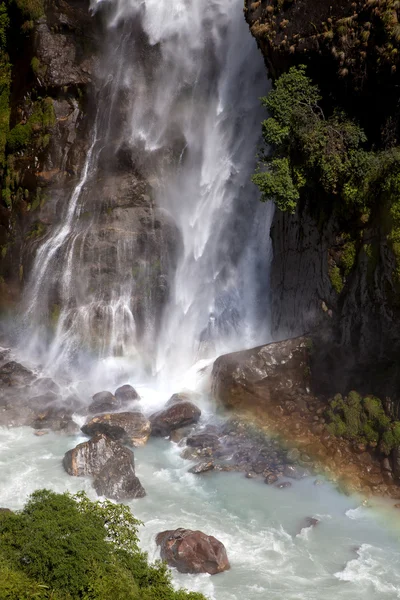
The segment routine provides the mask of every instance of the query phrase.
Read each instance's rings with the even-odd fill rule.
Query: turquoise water
[[[153,539],[158,531],[179,527],[199,529],[218,538],[225,544],[231,564],[231,570],[213,577],[184,575],[174,572],[174,579],[178,585],[203,592],[214,600],[313,600],[400,599],[400,519],[393,508],[363,506],[360,499],[341,495],[330,483],[314,484],[315,476],[293,484],[291,488],[280,490],[235,473],[212,473],[196,476],[187,472],[191,463],[179,457],[180,447],[165,440],[152,439],[145,447],[135,450],[136,470],[147,492],[147,497],[131,502],[132,511],[146,524],[141,530],[142,543],[152,559],[159,556]],[[18,509],[34,489],[45,487],[58,491],[86,489],[93,498],[90,479],[68,477],[60,464],[65,451],[83,440],[83,436],[65,437],[50,433],[42,437],[35,437],[31,428],[0,429],[0,468],[1,474],[0,505]],[[314,528],[302,528],[305,517],[315,517],[321,522]]]

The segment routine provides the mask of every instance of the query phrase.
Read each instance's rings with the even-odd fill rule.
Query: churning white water
[[[19,354],[49,373],[82,396],[129,382],[139,390],[143,410],[148,414],[166,402],[170,394],[185,387],[202,391],[211,357],[226,351],[268,342],[268,285],[270,206],[260,204],[251,180],[263,114],[258,100],[267,90],[265,67],[242,16],[242,0],[92,0],[92,10],[106,6],[107,30],[99,75],[98,108],[86,162],[57,223],[37,251],[25,299],[25,327]],[[393,600],[400,597],[400,571],[399,530],[387,516],[339,494],[330,484],[314,485],[312,477],[282,491],[231,473],[209,473],[201,477],[187,473],[191,464],[179,457],[179,448],[167,441],[151,439],[145,447],[135,450],[136,469],[148,496],[131,503],[134,513],[146,523],[141,533],[144,548],[157,558],[154,535],[161,530],[184,526],[215,535],[226,545],[232,569],[216,577],[173,574],[178,585],[204,592],[212,600]],[[111,275],[88,285],[87,254],[101,219],[108,217],[96,184],[103,176],[104,162],[120,151],[144,171],[154,203],[150,215],[167,214],[182,238],[176,269],[170,272],[168,300],[157,326],[150,302],[143,302],[140,325],[131,301],[145,290],[152,277],[144,261],[134,268],[137,249],[126,237],[112,238],[112,247],[99,247],[99,263],[113,250],[116,257],[106,265]],[[68,477],[60,464],[65,451],[84,439],[53,434],[35,438],[30,428],[0,429],[1,505],[19,509],[32,491],[43,486],[59,491],[85,489],[93,496],[90,480]],[[202,400],[203,419],[212,418],[212,403],[205,393]],[[301,527],[306,516],[320,520],[315,528]],[[57,322],[53,331],[48,327],[52,315]],[[162,251],[156,262],[165,260]]]

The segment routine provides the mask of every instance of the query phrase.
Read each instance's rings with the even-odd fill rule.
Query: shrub
[[[140,522],[134,518],[128,507],[110,502],[91,502],[82,492],[74,497],[68,494],[57,494],[47,490],[39,490],[32,495],[22,511],[15,513],[0,513],[0,597],[9,600],[47,599],[58,600],[205,600],[203,595],[182,590],[175,591],[172,586],[170,573],[165,564],[158,562],[149,565],[147,555],[138,547],[138,527]]]

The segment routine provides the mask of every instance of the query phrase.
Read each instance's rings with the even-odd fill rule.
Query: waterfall
[[[119,356],[129,358],[138,370],[170,375],[204,357],[265,342],[269,339],[268,316],[268,272],[270,256],[269,230],[273,209],[258,202],[256,189],[251,183],[263,114],[258,98],[266,93],[265,66],[244,21],[241,0],[176,0],[167,3],[154,0],[92,0],[91,9],[103,11],[107,30],[98,75],[97,113],[86,161],[79,180],[60,212],[60,221],[38,248],[25,295],[25,351],[39,356],[53,371],[83,365],[88,357]]]

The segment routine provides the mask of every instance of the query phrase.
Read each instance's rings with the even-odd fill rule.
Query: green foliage
[[[20,151],[32,143],[39,149],[48,144],[49,140],[46,134],[40,135],[49,130],[56,122],[52,98],[44,98],[46,99],[36,101],[33,105],[31,114],[25,123],[19,123],[10,131],[7,137],[7,145],[11,153],[12,152]]]
[[[333,265],[329,270],[329,276],[332,286],[338,294],[340,294],[344,286],[344,284],[342,276],[339,268],[337,265]]]
[[[28,19],[36,20],[37,19],[44,15],[44,0],[15,0],[18,8],[24,16]]]
[[[5,150],[7,135],[9,128],[10,109],[9,104],[11,77],[11,67],[6,49],[7,41],[7,34],[9,26],[9,19],[5,3],[1,1],[0,6],[0,168],[4,166],[5,158]]]
[[[263,136],[266,143],[272,147],[272,152],[268,154],[264,153],[253,180],[260,188],[263,200],[276,199],[278,208],[293,212],[300,197],[300,190],[302,186],[311,187],[320,186],[328,194],[338,194],[351,176],[356,153],[366,140],[365,134],[359,126],[340,112],[336,112],[330,117],[326,119],[319,104],[321,97],[318,89],[306,75],[306,66],[292,68],[278,79],[273,90],[262,101],[271,116],[263,124]]]
[[[378,444],[381,451],[388,455],[395,446],[400,445],[400,422],[396,421],[392,422],[385,412],[380,399],[373,396],[367,396],[363,398],[355,391],[351,391],[345,399],[340,395],[336,395],[330,402],[326,415],[328,421],[327,428],[330,433],[356,442]]]
[[[276,81],[274,88],[262,101],[271,116],[262,123],[263,138],[269,149],[261,153],[257,169],[251,180],[259,187],[262,201],[274,200],[280,210],[293,213],[301,197],[309,199],[321,214],[329,214],[333,209],[348,222],[352,217],[367,227],[369,219],[378,203],[388,215],[387,238],[396,260],[396,280],[400,285],[400,147],[377,151],[368,147],[368,141],[362,128],[341,111],[337,110],[326,117],[320,105],[321,97],[318,89],[306,75],[305,65],[291,68]],[[343,248],[340,264],[331,268],[329,273],[333,286],[338,293],[342,291],[345,277],[349,275],[355,263],[358,248],[354,240],[349,240]]]
[[[263,202],[273,198],[279,209],[283,211],[294,212],[299,198],[299,192],[293,181],[288,159],[284,158],[276,158],[271,161],[267,171],[254,173],[252,180],[259,188],[261,192]]]
[[[15,513],[0,513],[0,598],[7,600],[121,600],[205,600],[203,595],[182,590],[174,591],[167,566],[160,562],[149,564],[147,555],[138,548],[138,528],[141,522],[134,518],[127,506],[104,502],[92,502],[82,493],[72,496],[68,494],[57,494],[47,490],[39,490],[32,495],[22,511]]]

